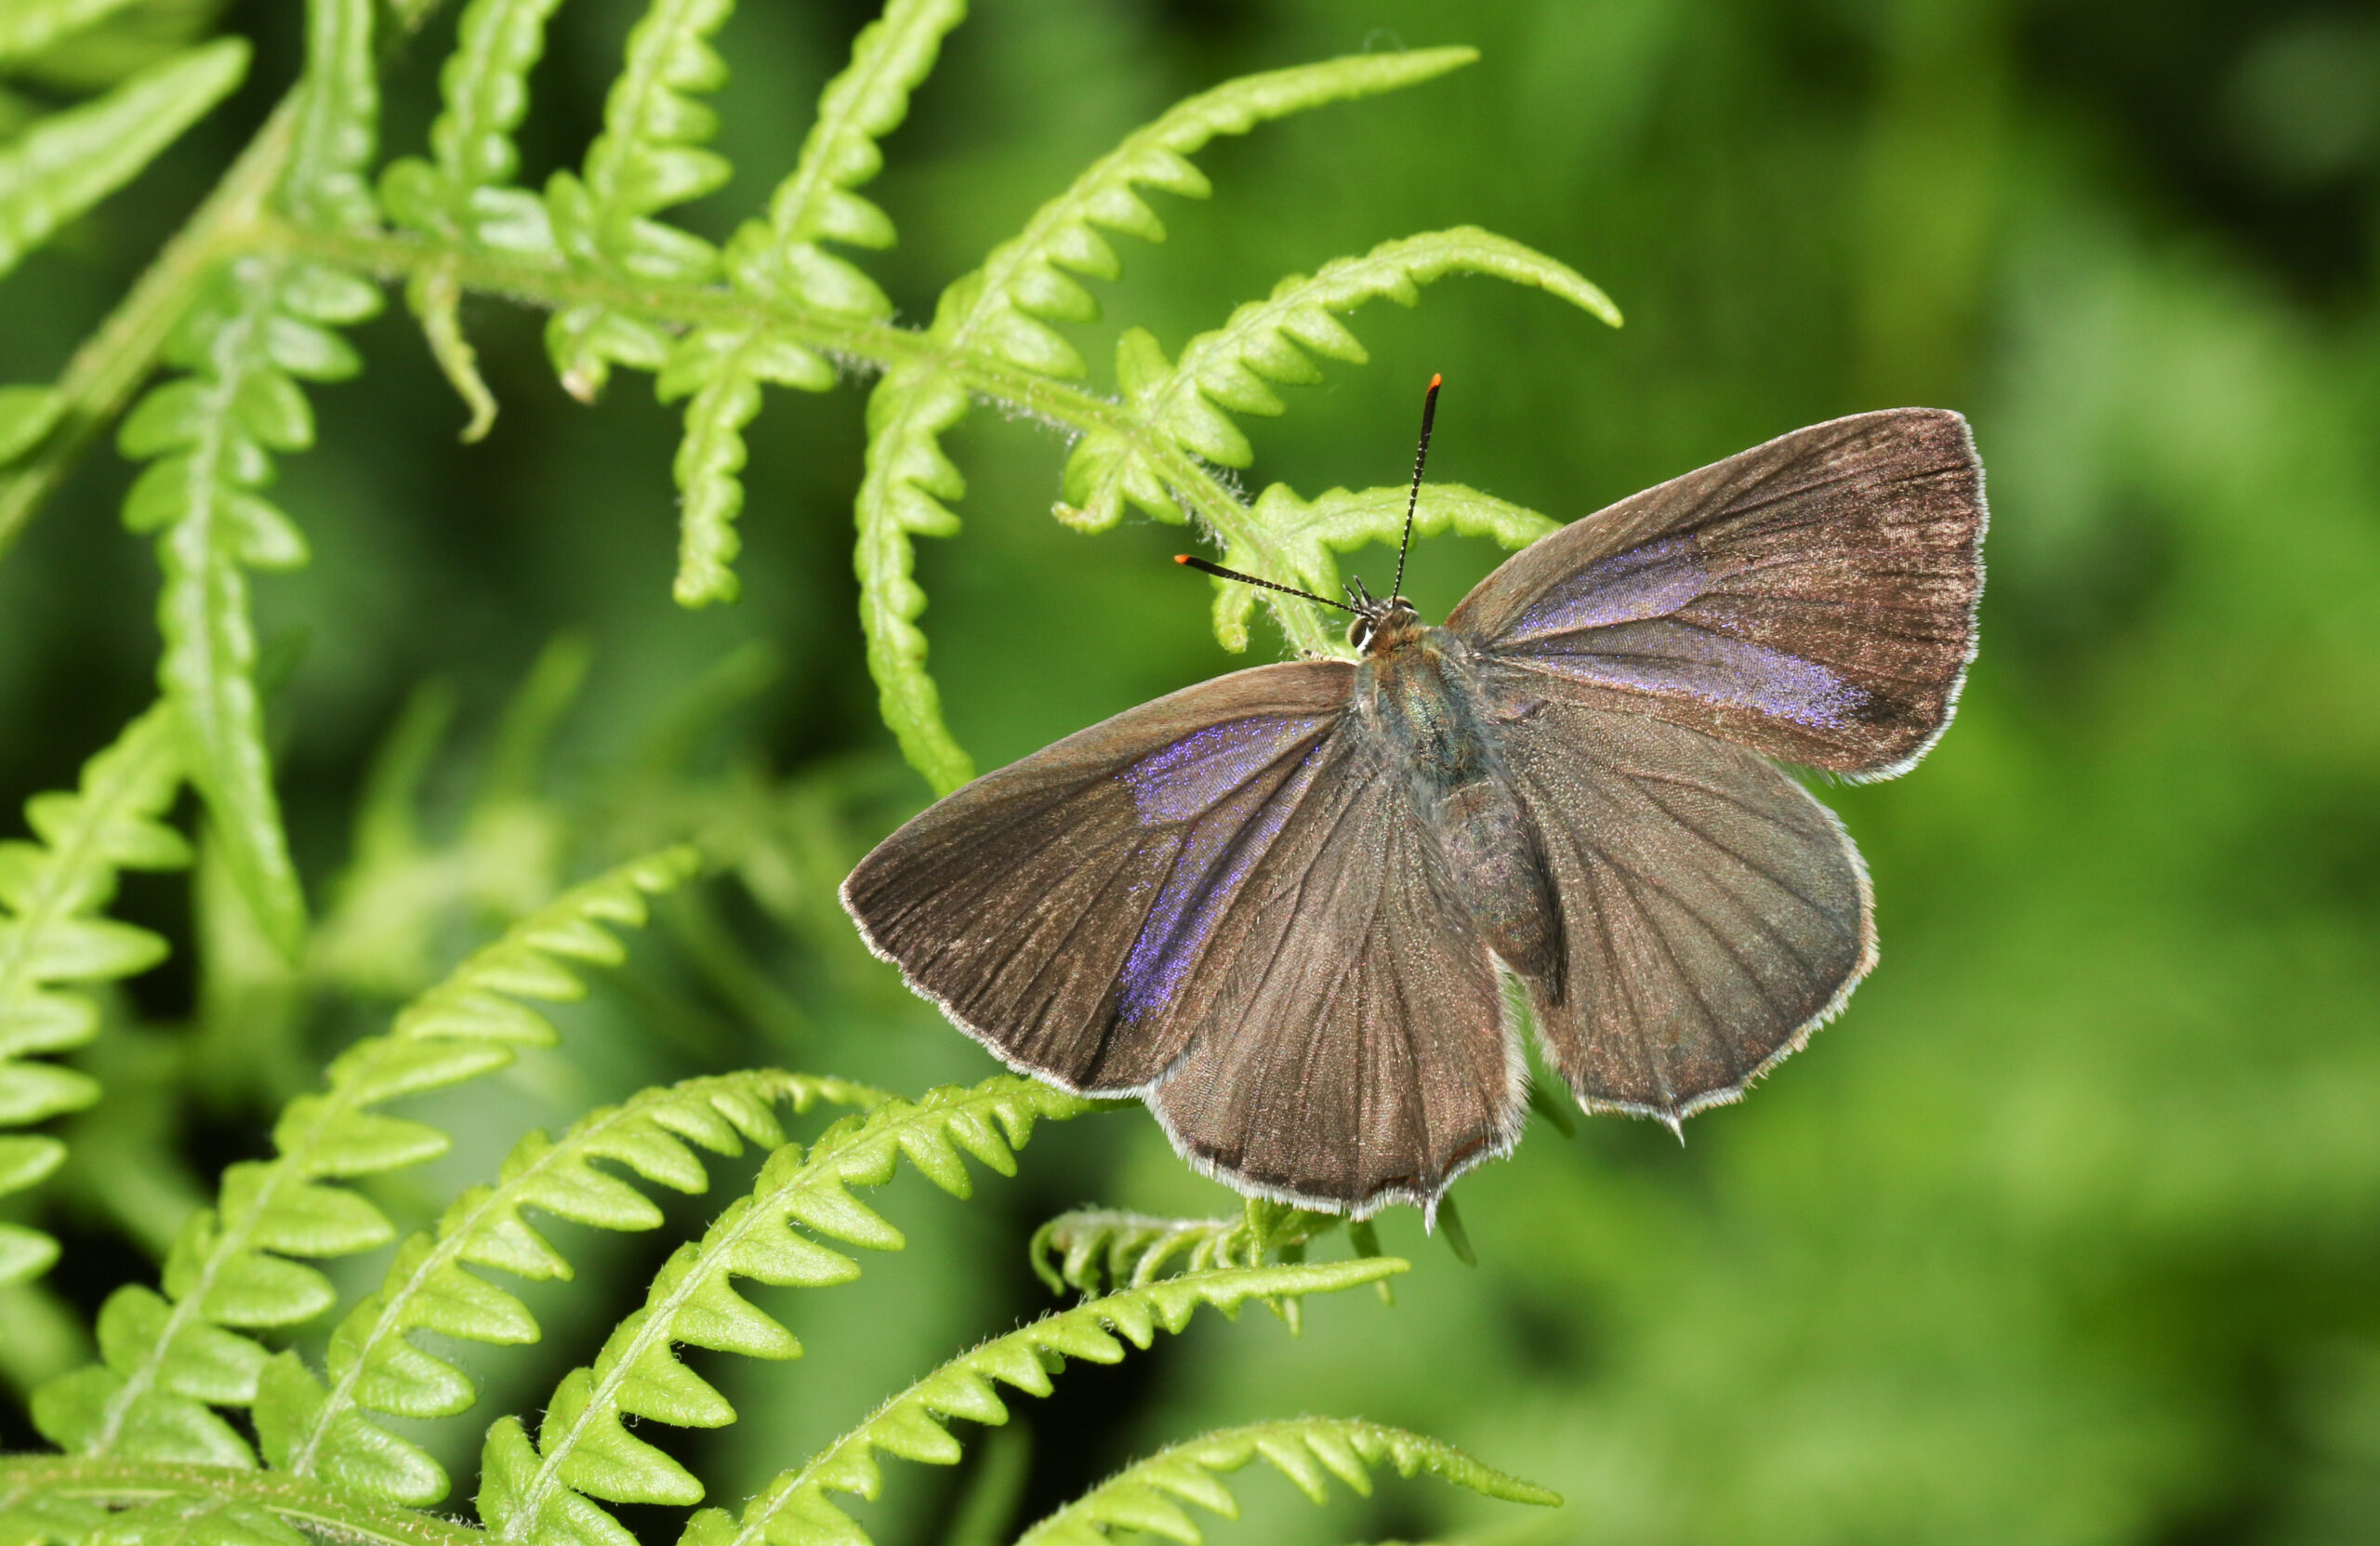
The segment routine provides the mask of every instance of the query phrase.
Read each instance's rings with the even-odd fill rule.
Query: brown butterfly
[[[1954,412],[1903,408],[1808,427],[1634,496],[1548,535],[1502,563],[1435,628],[1401,598],[1349,589],[1356,660],[1314,659],[1241,670],[1138,707],[966,786],[895,832],[855,867],[841,894],[869,945],[959,1026],[1013,1066],[1071,1090],[1143,1098],[1187,1160],[1242,1191],[1360,1216],[1395,1200],[1434,1208],[1453,1178],[1515,1143],[1526,1109],[1525,1017],[1582,1105],[1667,1121],[1735,1098],[1838,1011],[1875,959],[1871,892],[1862,861],[1836,818],[1771,759],[1867,780],[1907,772],[1947,727],[1974,643],[1986,515],[1980,468],[1965,421]]]

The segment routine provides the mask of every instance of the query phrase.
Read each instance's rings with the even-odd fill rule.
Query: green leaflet
[[[875,1249],[901,1249],[901,1233],[849,1190],[890,1182],[901,1158],[954,1196],[972,1194],[967,1156],[1008,1176],[1038,1120],[1063,1119],[1096,1108],[1094,1103],[1003,1074],[969,1089],[941,1089],[914,1103],[892,1098],[827,1130],[807,1154],[789,1144],[772,1155],[750,1194],[716,1219],[699,1242],[680,1249],[654,1279],[644,1306],[614,1330],[592,1366],[572,1371],[553,1392],[534,1441],[519,1420],[505,1418],[490,1430],[483,1455],[479,1512],[495,1539],[628,1546],[633,1538],[590,1499],[687,1504],[700,1500],[703,1488],[674,1460],[628,1433],[622,1420],[634,1417],[685,1426],[719,1426],[734,1419],[723,1395],[675,1357],[673,1343],[689,1343],[765,1359],[798,1357],[801,1348],[791,1333],[736,1292],[732,1278],[817,1287],[858,1276],[858,1263],[813,1236]]]
[[[122,1288],[104,1305],[99,1328],[101,1361],[50,1381],[33,1394],[33,1418],[44,1435],[71,1454],[241,1467],[256,1463],[245,1440],[211,1408],[255,1402],[268,1354],[245,1330],[294,1324],[322,1312],[333,1299],[328,1278],[292,1258],[346,1255],[388,1242],[393,1231],[376,1206],[336,1182],[416,1165],[444,1152],[446,1134],[418,1122],[378,1115],[370,1108],[398,1097],[452,1086],[510,1065],[518,1047],[553,1044],[552,1025],[517,999],[575,999],[586,991],[563,959],[612,964],[625,953],[607,927],[641,925],[646,895],[679,885],[696,866],[692,850],[673,850],[630,862],[567,893],[463,962],[448,979],[399,1013],[390,1032],[354,1044],[330,1064],[324,1092],[292,1101],[274,1130],[275,1158],[230,1167],[216,1208],[192,1218],[167,1257],[161,1291]]]
[[[1191,1546],[1199,1546],[1203,1534],[1182,1504],[1194,1504],[1227,1518],[1237,1518],[1237,1502],[1218,1478],[1260,1459],[1264,1460],[1317,1504],[1329,1500],[1328,1480],[1334,1476],[1360,1496],[1370,1494],[1369,1468],[1387,1464],[1407,1479],[1422,1473],[1491,1498],[1542,1506],[1559,1506],[1561,1496],[1486,1466],[1449,1446],[1410,1432],[1358,1420],[1307,1417],[1217,1431],[1167,1448],[1133,1464],[1025,1531],[1015,1546],[1104,1546],[1114,1533],[1145,1532]]]
[[[914,535],[955,536],[959,519],[946,504],[964,496],[964,478],[940,447],[940,435],[966,416],[968,390],[928,366],[897,366],[874,390],[868,403],[866,459],[855,507],[859,533],[854,556],[868,666],[879,691],[879,712],[911,766],[923,775],[936,795],[946,795],[974,776],[972,760],[950,734],[941,714],[938,689],[926,669],[927,641],[916,624],[927,599],[914,578]]]
[[[539,1280],[571,1275],[570,1264],[525,1217],[531,1209],[571,1222],[615,1230],[650,1230],[663,1216],[643,1195],[593,1164],[609,1160],[649,1183],[692,1193],[708,1184],[695,1148],[733,1157],[746,1142],[773,1147],[785,1142],[771,1109],[780,1100],[800,1112],[820,1101],[870,1107],[888,1097],[845,1081],[759,1070],[652,1090],[583,1117],[557,1140],[533,1131],[516,1145],[495,1185],[473,1187],[450,1207],[433,1234],[418,1234],[401,1245],[379,1289],[352,1307],[332,1334],[326,1368],[320,1379],[293,1354],[283,1354],[264,1370],[255,1417],[265,1457],[277,1470],[332,1477],[390,1502],[425,1506],[444,1497],[448,1479],[430,1456],[371,1421],[365,1412],[405,1418],[452,1417],[469,1408],[477,1390],[460,1368],[409,1340],[415,1330],[488,1344],[535,1341],[538,1328],[520,1300],[467,1265]]]
[[[62,394],[47,387],[0,387],[0,466],[5,466],[41,443],[61,417],[65,404]]]
[[[1347,1221],[1260,1198],[1250,1198],[1238,1218],[1172,1219],[1111,1209],[1083,1209],[1062,1214],[1043,1224],[1031,1238],[1027,1253],[1036,1275],[1055,1293],[1069,1288],[1094,1294],[1107,1285],[1141,1287],[1157,1280],[1169,1270],[1196,1273],[1222,1268],[1260,1266],[1270,1253],[1284,1259]],[[1377,1248],[1357,1251],[1362,1256],[1379,1256]]]
[[[193,123],[238,86],[249,61],[249,46],[238,39],[220,39],[136,74],[98,99],[44,117],[0,149],[0,274],[5,274],[64,224],[129,180]],[[0,30],[20,23],[0,18]]]
[[[38,53],[57,40],[93,24],[130,4],[133,0],[14,0],[0,8],[0,60]]]
[[[414,229],[450,235],[475,232],[474,194],[509,184],[518,168],[518,149],[512,136],[528,109],[528,74],[544,51],[546,25],[561,0],[471,0],[459,18],[456,46],[440,72],[443,109],[429,131],[434,163],[410,157],[393,161],[382,177],[381,195],[392,219]]]
[[[1327,595],[1338,594],[1340,583],[1333,553],[1352,550],[1375,541],[1395,546],[1402,533],[1410,489],[1385,486],[1358,492],[1332,489],[1306,502],[1282,484],[1268,487],[1251,508],[1250,525],[1262,533],[1262,546],[1227,545],[1223,563]],[[1518,548],[1557,528],[1558,522],[1459,484],[1431,483],[1423,485],[1413,517],[1416,536],[1448,532],[1489,536],[1507,548]],[[1216,636],[1229,649],[1246,649],[1256,594],[1254,588],[1219,583],[1213,606]],[[1280,614],[1287,628],[1292,617],[1303,617],[1340,654],[1344,644],[1312,603],[1284,597],[1297,610]],[[1250,564],[1272,565],[1271,570],[1247,568]]]
[[[738,475],[747,457],[742,431],[760,408],[763,382],[817,392],[835,385],[836,372],[819,354],[764,330],[697,330],[679,342],[657,378],[656,392],[664,403],[692,394],[685,416],[685,433],[672,468],[682,496],[680,562],[672,594],[681,605],[693,607],[734,600],[739,590],[733,565],[741,547],[734,524],[746,496]]]
[[[299,219],[322,227],[350,230],[369,228],[377,218],[364,173],[375,151],[378,109],[377,85],[373,58],[373,0],[308,0],[306,68],[292,154],[281,189],[282,203]]]
[[[513,135],[528,107],[528,73],[543,53],[547,23],[561,0],[472,0],[460,17],[456,47],[441,71],[443,110],[429,131],[435,164],[408,156],[393,162],[380,178],[381,204],[396,224],[430,235],[552,255],[553,238],[542,204],[525,191],[506,186],[517,171],[519,156]],[[407,286],[408,304],[422,322],[433,356],[472,413],[462,437],[467,443],[483,439],[492,427],[497,409],[459,322],[461,289],[452,264],[423,271]]]
[[[1210,185],[1186,158],[1219,135],[1244,133],[1260,123],[1324,105],[1419,84],[1476,59],[1467,47],[1356,56],[1242,78],[1187,99],[1135,132],[1035,214],[1020,234],[992,250],[985,264],[942,292],[930,337],[944,353],[987,357],[998,368],[1031,377],[1068,380],[1085,374],[1081,357],[1049,323],[1096,318],[1096,301],[1072,275],[1114,279],[1122,266],[1102,229],[1162,241],[1163,224],[1135,190],[1145,185],[1202,198]],[[862,618],[883,716],[909,761],[941,795],[972,777],[972,764],[942,720],[937,690],[926,669],[927,641],[916,623],[926,599],[913,578],[912,536],[956,535],[959,520],[948,505],[963,496],[964,482],[940,447],[940,437],[965,417],[969,387],[948,368],[928,361],[892,368],[869,401],[867,468],[855,506]]]
[[[826,241],[879,249],[893,244],[894,229],[880,208],[853,191],[875,177],[883,161],[876,142],[906,117],[909,94],[932,68],[943,36],[965,16],[964,0],[893,0],[882,17],[856,36],[850,64],[828,84],[795,170],[773,193],[767,218],[745,221],[724,251],[728,277],[740,293],[774,305],[804,307],[835,316],[879,322],[892,315],[892,304],[866,273],[826,249]],[[673,351],[657,385],[664,401],[692,395],[675,474],[682,496],[681,561],[673,594],[688,607],[734,600],[737,588],[732,566],[739,548],[733,525],[743,503],[744,427],[759,410],[762,382],[823,392],[835,383],[835,371],[818,354],[764,328],[694,329]]]
[[[311,445],[313,418],[297,379],[340,379],[359,368],[354,353],[328,326],[359,321],[378,308],[377,288],[335,270],[271,258],[247,258],[230,267],[177,329],[163,355],[194,373],[153,387],[126,418],[118,441],[126,456],[153,459],[126,497],[124,521],[135,532],[155,532],[165,577],[158,614],[166,647],[158,671],[166,697],[178,707],[190,774],[209,801],[239,885],[270,938],[293,959],[305,932],[305,906],[282,829],[255,682],[256,642],[248,613],[245,570],[292,568],[306,562],[306,544],[292,522],[259,493],[272,476],[272,453]]]
[[[893,226],[881,209],[853,191],[875,178],[883,164],[877,141],[906,119],[910,94],[932,69],[941,41],[965,16],[965,0],[894,0],[854,39],[850,64],[827,85],[794,171],[773,192],[766,221],[747,221],[728,247],[729,271],[738,286],[753,294],[794,299],[833,313],[880,319],[891,314],[891,304],[866,274],[826,250],[825,241],[876,249],[893,245]]]
[[[179,835],[159,822],[180,786],[181,770],[171,710],[161,704],[133,721],[112,745],[87,761],[75,792],[39,796],[27,804],[27,820],[38,841],[0,843],[0,1126],[24,1127],[92,1103],[99,1090],[86,1076],[48,1063],[18,1061],[33,1054],[64,1050],[88,1041],[99,1028],[99,1008],[83,995],[58,990],[62,984],[108,980],[143,971],[165,955],[165,942],[148,932],[97,916],[111,898],[119,868],[175,868],[189,864],[191,852]],[[44,1135],[0,1135],[0,1196],[36,1185],[63,1159],[63,1144]],[[0,1285],[23,1282],[48,1269],[58,1250],[50,1236],[21,1225],[0,1223]]]
[[[496,398],[479,372],[476,352],[463,330],[459,311],[462,291],[456,268],[452,263],[424,270],[405,285],[406,304],[420,321],[434,360],[471,413],[458,438],[465,443],[477,443],[492,430],[497,413]]]
[[[583,271],[619,275],[643,282],[702,284],[717,275],[720,255],[707,241],[650,218],[661,210],[699,197],[726,182],[731,167],[705,146],[717,131],[716,113],[696,96],[725,85],[727,68],[707,40],[732,12],[734,0],[654,0],[628,40],[626,67],[606,98],[603,131],[589,148],[581,176],[558,171],[548,184],[544,203],[555,244],[567,262]],[[668,358],[669,339],[658,324],[629,312],[590,302],[558,311],[546,329],[549,352],[566,390],[584,402],[600,395],[614,363],[657,371]]]
[[[831,1498],[837,1492],[873,1500],[882,1484],[877,1451],[924,1463],[954,1464],[962,1449],[945,1425],[952,1417],[998,1425],[1009,1416],[994,1381],[1039,1397],[1051,1394],[1051,1375],[1068,1358],[1112,1364],[1152,1343],[1157,1331],[1179,1332],[1201,1305],[1233,1316],[1248,1301],[1343,1290],[1404,1272],[1407,1262],[1383,1258],[1321,1264],[1225,1269],[1121,1290],[1042,1317],[957,1357],[893,1397],[856,1428],[829,1444],[800,1469],[782,1473],[746,1506],[739,1519],[717,1509],[704,1509],[689,1521],[679,1546],[841,1546],[866,1539]]]

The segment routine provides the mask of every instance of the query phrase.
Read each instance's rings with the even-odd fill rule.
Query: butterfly
[[[967,785],[898,829],[853,870],[840,894],[868,945],[958,1025],[1015,1068],[1072,1091],[1142,1099],[1191,1165],[1245,1193],[1361,1217],[1396,1201],[1431,1210],[1460,1173],[1514,1146],[1527,1108],[1526,1027],[1585,1109],[1645,1115],[1668,1123],[1737,1097],[1837,1012],[1877,958],[1870,879],[1842,824],[1778,763],[1868,781],[1908,772],[1947,728],[1975,642],[1986,515],[1981,468],[1964,417],[1915,408],[1857,415],[1803,429],[1645,491],[1551,533],[1504,562],[1434,628],[1400,594],[1347,590],[1354,659],[1313,658],[1239,670],[1137,707]],[[1186,557],[1228,579],[1289,589]],[[1428,449],[1433,380],[1414,479]]]

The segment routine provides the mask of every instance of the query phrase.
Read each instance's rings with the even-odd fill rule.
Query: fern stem
[[[5,555],[40,504],[53,492],[94,438],[119,415],[149,373],[168,335],[220,261],[252,244],[258,222],[292,154],[298,100],[295,90],[282,101],[215,190],[170,241],[116,309],[74,354],[56,386],[64,403],[60,421],[44,443],[0,478],[0,557]]]
[[[483,1546],[483,1532],[436,1514],[369,1501],[364,1493],[280,1473],[170,1462],[112,1460],[61,1455],[0,1457],[0,1500],[14,1500],[33,1493],[127,1505],[178,1497],[249,1503],[321,1538],[352,1543],[384,1542],[390,1546]]]

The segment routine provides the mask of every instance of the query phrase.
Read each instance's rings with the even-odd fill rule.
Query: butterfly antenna
[[[1392,599],[1402,596],[1402,583],[1422,477],[1430,443],[1436,402],[1442,380],[1441,375],[1434,374],[1427,390],[1413,476],[1395,584],[1392,588]]]
[[[1279,584],[1237,572],[1193,555],[1175,555],[1176,562],[1224,579],[1281,592],[1361,615],[1359,609],[1296,588]]]

